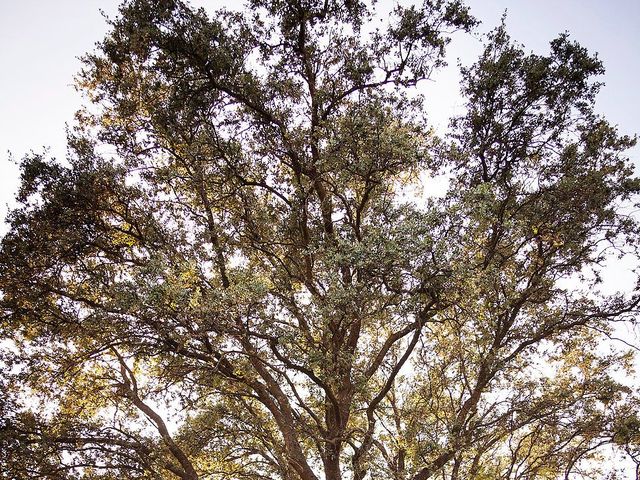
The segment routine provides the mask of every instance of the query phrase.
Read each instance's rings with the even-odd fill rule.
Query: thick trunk
[[[325,476],[325,480],[341,480],[340,459],[340,452],[341,446],[339,440],[334,444],[329,444],[326,449],[325,453],[324,464]]]

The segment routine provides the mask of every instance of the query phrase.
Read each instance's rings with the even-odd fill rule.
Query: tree
[[[563,34],[551,43],[549,56],[526,54],[508,37],[504,24],[493,31],[478,62],[462,71],[467,113],[452,120],[450,136],[441,140],[427,127],[422,100],[412,88],[442,64],[451,32],[472,29],[476,21],[459,1],[428,0],[420,7],[397,7],[387,29],[373,29],[374,7],[359,0],[249,0],[252,15],[220,11],[213,16],[175,0],[128,0],[96,53],[87,55],[78,83],[90,101],[69,137],[69,156],[64,164],[35,154],[23,159],[19,208],[11,213],[0,256],[4,381],[0,433],[2,478],[92,479],[493,479],[605,478],[607,461],[619,450],[640,463],[639,399],[622,377],[632,372],[633,351],[607,342],[621,322],[634,322],[639,294],[603,295],[597,287],[609,252],[638,254],[639,224],[624,208],[636,200],[640,185],[624,152],[636,143],[594,112],[601,62]],[[446,196],[416,195],[425,177],[448,173],[451,183]]]

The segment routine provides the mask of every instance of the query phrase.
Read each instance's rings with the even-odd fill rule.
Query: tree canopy
[[[609,341],[619,324],[634,323],[640,299],[635,285],[617,295],[603,294],[599,286],[609,254],[638,254],[639,224],[628,208],[637,202],[640,183],[625,152],[636,143],[593,110],[603,64],[565,34],[552,41],[548,55],[525,53],[500,25],[489,35],[478,62],[462,70],[465,113],[451,121],[450,134],[440,139],[428,125],[428,105],[413,88],[445,63],[445,50],[454,31],[470,32],[478,22],[459,0],[426,0],[420,6],[398,7],[380,23],[374,4],[360,0],[249,0],[245,12],[197,10],[178,0],[126,0],[96,51],[87,55],[77,84],[89,99],[69,134],[69,155],[63,163],[35,153],[22,161],[19,207],[12,212],[0,252],[1,331],[0,477],[8,479],[298,479],[307,480],[546,479],[617,478],[611,461],[619,452],[640,465],[640,402],[633,385],[634,348]],[[433,195],[426,179],[444,175],[450,186],[443,196]]]

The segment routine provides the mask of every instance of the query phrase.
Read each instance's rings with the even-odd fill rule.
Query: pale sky
[[[65,153],[65,123],[73,124],[73,115],[83,101],[72,85],[74,75],[81,68],[77,57],[94,48],[94,44],[102,38],[108,28],[99,10],[110,16],[116,15],[118,0],[0,0],[0,220],[4,217],[17,188],[18,169],[9,161],[9,151],[14,159],[19,159],[31,150],[39,152],[48,146],[51,156],[63,158]],[[467,0],[474,15],[482,21],[479,32],[485,32],[498,24],[504,11],[508,9],[507,26],[512,37],[525,45],[526,49],[546,54],[549,41],[565,30],[590,50],[598,52],[607,69],[606,84],[598,99],[599,110],[625,133],[640,132],[640,90],[636,84],[640,73],[640,0]],[[480,50],[479,39],[458,36],[450,48],[450,67],[435,75],[434,79],[423,86],[427,95],[429,115],[436,126],[444,127],[450,115],[461,110],[462,101],[458,96],[457,57],[465,64],[471,63]],[[194,0],[192,4],[205,6],[211,10],[220,5],[234,6],[241,2],[208,0]],[[637,148],[630,154],[640,164],[640,155]],[[381,0],[379,4],[390,4],[391,0]]]

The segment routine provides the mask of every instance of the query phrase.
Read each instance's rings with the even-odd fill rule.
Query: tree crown
[[[353,479],[526,479],[595,478],[603,472],[602,452],[611,446],[639,462],[638,397],[619,377],[631,371],[634,356],[627,348],[601,348],[620,323],[633,322],[639,300],[637,292],[606,296],[597,290],[608,252],[637,254],[638,222],[624,207],[636,201],[640,185],[624,152],[636,143],[593,111],[603,64],[565,34],[552,41],[548,55],[527,54],[509,38],[504,24],[493,30],[477,63],[462,70],[466,112],[451,122],[451,134],[439,139],[426,122],[423,101],[411,89],[443,64],[452,32],[470,30],[478,23],[460,1],[428,0],[419,6],[397,7],[385,28],[374,29],[375,4],[356,0],[251,0],[245,13],[221,11],[212,16],[177,0],[128,0],[97,51],[86,56],[78,84],[90,101],[70,135],[67,164],[32,155],[23,160],[20,192],[0,254],[3,354],[8,395],[0,403],[1,466],[12,478]],[[449,173],[450,187],[444,197],[411,198],[429,175]]]

